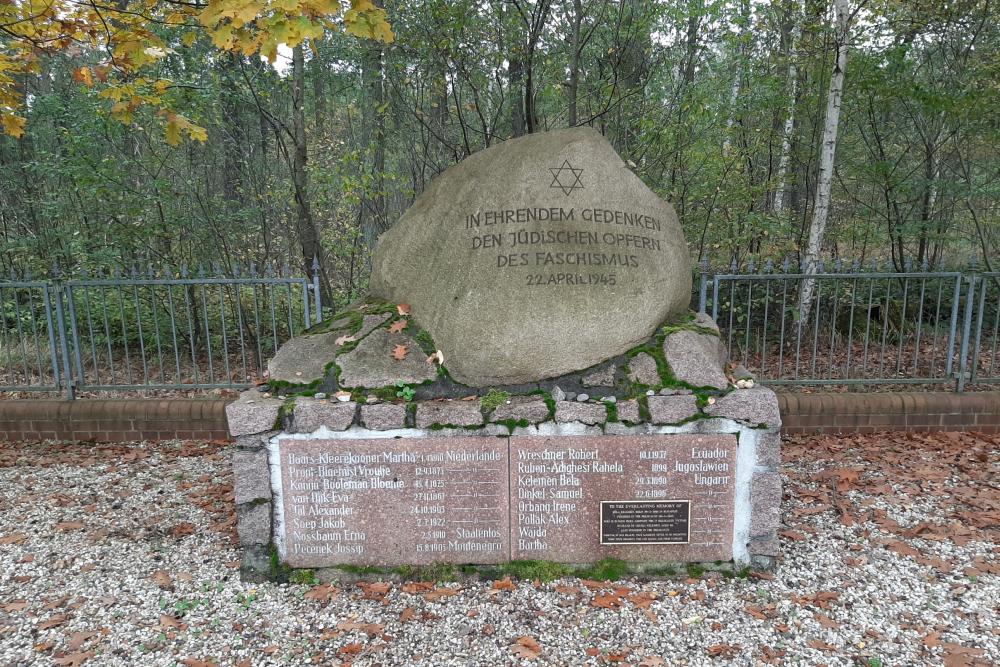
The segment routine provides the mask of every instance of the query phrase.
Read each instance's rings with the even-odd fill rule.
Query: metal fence
[[[962,392],[969,385],[984,385],[1000,382],[1000,359],[997,355],[1000,330],[1000,273],[931,270],[926,266],[898,271],[872,264],[864,268],[859,264],[818,265],[816,274],[808,275],[793,270],[788,261],[778,268],[771,261],[761,266],[731,267],[728,272],[714,274],[702,265],[698,309],[711,314],[719,326],[733,358],[769,385],[949,385]]]
[[[227,276],[180,270],[133,270],[129,274],[58,276],[44,281],[18,275],[0,283],[0,392],[61,392],[71,398],[81,392],[244,388],[262,377],[268,359],[287,340],[322,319],[319,282],[271,267],[258,272],[253,268]],[[774,385],[932,385],[962,390],[1000,384],[1000,272],[917,270],[896,271],[876,265],[834,264],[806,277],[787,262],[780,266],[770,263],[714,273],[702,264],[695,305],[716,319],[733,360],[743,364],[764,383]],[[803,284],[814,281],[803,300]]]
[[[288,339],[320,321],[322,310],[318,280],[288,275],[288,271],[268,267],[259,272],[254,267],[224,277],[200,271],[191,276],[186,269],[133,271],[128,275],[81,275],[72,279],[30,280],[23,277],[0,283],[0,391],[62,391],[70,398],[83,391],[135,390],[179,390],[246,387],[262,376],[268,358]]]

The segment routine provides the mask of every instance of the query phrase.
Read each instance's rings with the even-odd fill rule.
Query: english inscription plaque
[[[495,564],[508,559],[508,452],[506,440],[479,437],[451,438],[395,439],[303,439],[283,438],[278,441],[281,474],[282,550],[284,561],[293,567],[320,567],[341,564],[370,565],[430,564],[436,562]]]
[[[584,564],[608,557],[633,562],[731,560],[737,439],[734,435],[670,435],[630,436],[510,437],[511,495],[511,559],[542,559]],[[684,501],[689,501],[684,544],[675,539],[658,540],[636,539],[601,543],[602,500],[632,501]],[[666,513],[661,511],[659,532],[675,536],[682,529],[680,520],[667,525]],[[647,522],[644,528],[619,526],[620,534],[635,537],[635,531],[653,531]]]
[[[689,542],[691,502],[686,500],[672,500],[668,501],[601,501],[601,544],[685,544]]]

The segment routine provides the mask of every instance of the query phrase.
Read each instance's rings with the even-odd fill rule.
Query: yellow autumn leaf
[[[24,134],[24,130],[26,122],[25,118],[9,114],[4,114],[0,115],[0,124],[6,134],[15,138],[21,138]]]
[[[92,68],[84,66],[76,69],[73,73],[73,77],[75,81],[82,83],[88,87],[92,87],[94,84]]]

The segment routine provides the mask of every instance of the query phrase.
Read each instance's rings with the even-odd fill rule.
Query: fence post
[[[959,356],[958,375],[956,389],[957,392],[963,392],[965,387],[966,379],[966,365],[971,333],[971,328],[975,297],[977,274],[973,273],[968,276],[969,284],[965,307],[965,311],[963,321],[963,328]]]
[[[55,284],[54,289],[57,322],[57,326],[59,334],[60,354],[62,358],[63,374],[67,400],[75,400],[75,395],[74,378],[72,372],[72,367],[70,362],[67,341],[66,323],[63,306],[64,288],[61,284]]]
[[[322,310],[319,272],[320,266],[318,261],[318,257],[314,255],[312,266],[312,279],[313,299],[315,307],[315,324],[319,324],[322,320],[321,308]]]
[[[707,285],[709,266],[707,257],[702,257],[699,263],[700,276],[699,299],[698,313],[706,313],[707,297]]]

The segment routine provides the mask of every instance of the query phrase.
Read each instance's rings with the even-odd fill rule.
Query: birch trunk
[[[787,177],[791,156],[792,135],[794,128],[797,92],[797,78],[798,74],[796,61],[798,41],[801,33],[801,22],[804,11],[804,0],[800,0],[797,13],[793,17],[793,22],[789,44],[787,77],[789,89],[788,94],[787,112],[782,135],[782,140],[773,210],[779,216],[783,215],[785,208],[785,193]]]
[[[820,155],[820,163],[817,179],[814,212],[810,224],[808,241],[802,260],[802,272],[808,276],[816,274],[825,234],[830,206],[831,191],[844,81],[848,56],[849,21],[850,15],[849,0],[833,0],[836,32],[836,54],[834,68],[830,79]],[[804,321],[808,320],[815,283],[815,279],[807,278],[802,281],[799,299],[799,316]]]

